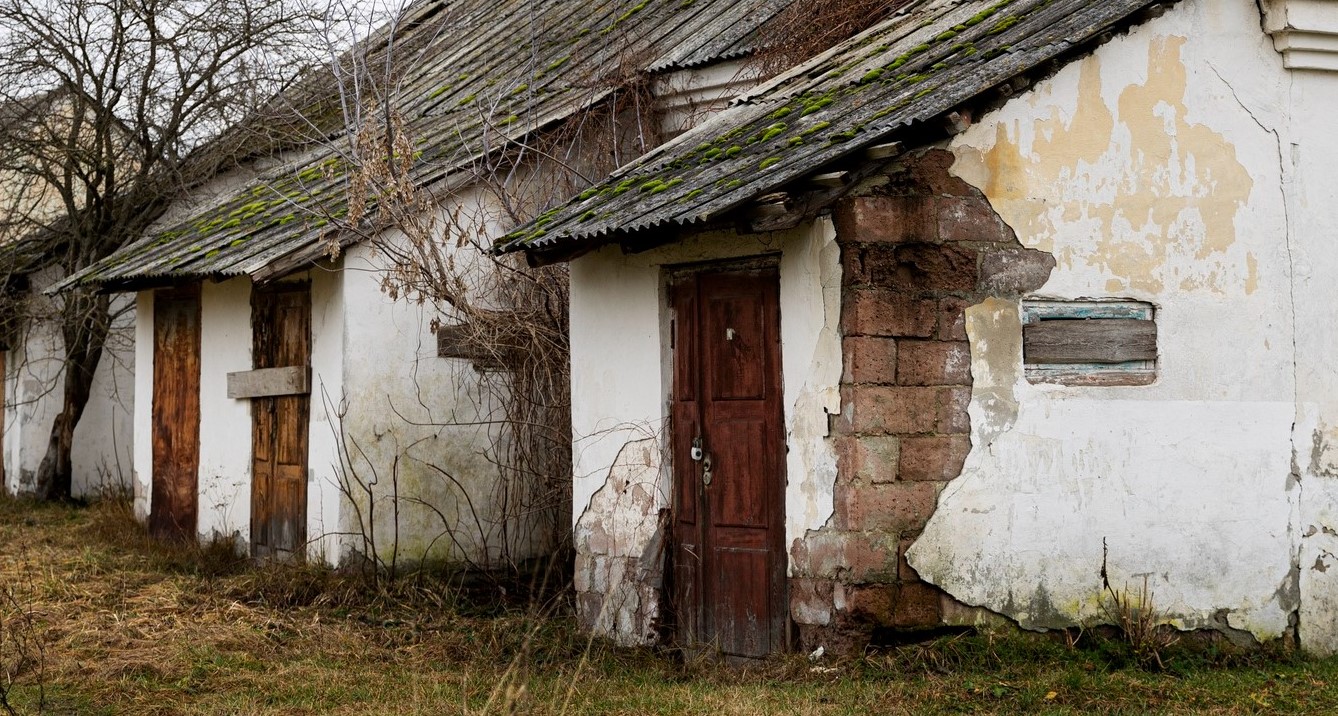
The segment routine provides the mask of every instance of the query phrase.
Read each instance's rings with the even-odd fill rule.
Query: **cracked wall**
[[[1034,296],[1049,299],[1122,298],[1153,303],[1159,330],[1158,379],[1147,387],[1089,387],[1031,384],[1023,377],[1018,300],[988,300],[965,310],[971,347],[970,452],[907,558],[921,576],[961,601],[1009,616],[1026,628],[1063,627],[1101,619],[1103,563],[1115,589],[1148,581],[1157,605],[1178,627],[1240,629],[1262,639],[1283,635],[1297,611],[1296,556],[1300,492],[1292,475],[1291,429],[1295,413],[1293,322],[1283,164],[1287,80],[1250,1],[1177,3],[1165,16],[1114,39],[978,122],[953,141],[954,173],[981,190],[1025,246],[1052,253],[1059,266]]]
[[[991,296],[1017,296],[1042,285],[1055,265],[1049,254],[1023,247],[976,189],[948,174],[953,155],[937,148],[907,154],[838,204],[834,214],[842,260],[842,411],[832,422],[833,441],[839,457],[833,518],[791,542],[790,607],[802,648],[857,652],[881,629],[910,630],[936,627],[957,605],[901,559],[934,511],[939,493],[960,471],[971,444],[967,412],[972,380],[964,310]]]
[[[582,625],[625,644],[654,642],[661,620],[662,548],[672,479],[664,446],[672,360],[667,295],[667,267],[766,255],[779,256],[783,391],[787,447],[786,544],[827,522],[833,513],[837,460],[828,432],[829,418],[840,409],[841,345],[839,331],[842,267],[831,221],[823,220],[791,230],[741,236],[729,231],[697,235],[664,247],[630,255],[611,245],[571,263],[571,324],[574,461],[573,515],[578,612]]]

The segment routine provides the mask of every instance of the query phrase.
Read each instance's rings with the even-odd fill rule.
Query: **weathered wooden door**
[[[712,647],[729,656],[758,657],[783,649],[786,619],[783,508],[785,477],[778,276],[774,269],[694,274],[675,284],[671,295],[675,310],[672,427],[674,476],[674,597],[680,643]]]
[[[150,515],[150,532],[157,537],[192,539],[196,536],[200,412],[199,408],[201,327],[199,285],[181,288],[160,290],[154,294],[154,334],[153,357],[152,477]]]
[[[252,398],[253,434],[252,509],[251,533],[252,551],[255,557],[285,559],[302,557],[305,548],[307,511],[306,479],[308,456],[308,419],[310,407],[309,394],[297,394]],[[311,308],[309,283],[257,287],[252,293],[253,362],[256,369],[310,366]]]

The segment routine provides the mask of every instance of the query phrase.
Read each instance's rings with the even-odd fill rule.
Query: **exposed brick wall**
[[[972,381],[964,310],[990,296],[1014,296],[1039,288],[1055,265],[1049,254],[1024,248],[979,192],[947,172],[953,156],[945,150],[931,150],[908,157],[886,184],[869,194],[844,200],[836,209],[837,240],[842,250],[843,413],[832,421],[838,459],[834,517],[827,527],[810,535],[793,551],[792,616],[799,627],[803,647],[857,648],[875,628],[914,629],[940,624],[942,593],[920,579],[903,557],[932,514],[944,484],[959,475],[971,446],[968,408]]]

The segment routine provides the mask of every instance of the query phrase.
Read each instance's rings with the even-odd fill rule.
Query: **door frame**
[[[793,633],[789,610],[788,552],[785,547],[788,440],[786,436],[783,349],[783,316],[780,309],[781,278],[780,265],[782,255],[778,252],[731,259],[662,266],[662,281],[666,311],[665,331],[667,335],[664,372],[668,379],[669,393],[666,397],[670,412],[668,436],[670,476],[670,526],[667,542],[664,588],[665,602],[670,605],[668,635],[681,647],[699,652],[706,645],[692,642],[682,634],[685,622],[694,623],[697,630],[709,629],[707,616],[710,606],[702,592],[704,569],[695,569],[695,583],[689,587],[696,596],[694,605],[681,605],[680,583],[685,571],[676,568],[675,561],[678,552],[678,517],[682,508],[680,482],[684,475],[679,466],[686,459],[692,438],[673,417],[680,378],[678,362],[683,345],[678,341],[677,289],[684,282],[698,282],[703,276],[717,274],[770,275],[776,298],[775,372],[770,378],[776,392],[776,470],[771,509],[772,523],[768,525],[768,549],[772,557],[770,580],[771,614],[770,634],[773,653],[789,651],[793,643]],[[698,519],[696,527],[698,546],[705,542],[706,519]],[[696,408],[697,420],[704,423],[703,410],[700,399]],[[698,490],[696,510],[704,508],[704,494]],[[694,466],[693,471],[700,485],[700,466]],[[703,360],[699,352],[696,359],[700,371]],[[699,381],[696,390],[699,397],[702,389]],[[697,314],[700,327],[701,311],[698,307]]]

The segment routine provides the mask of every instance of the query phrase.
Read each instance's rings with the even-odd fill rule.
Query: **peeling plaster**
[[[659,613],[667,522],[668,496],[662,488],[661,472],[663,464],[659,439],[651,438],[625,444],[609,470],[604,484],[594,495],[576,522],[573,538],[577,556],[574,585],[579,596],[582,622],[598,632],[611,635],[618,642],[626,645],[646,643],[654,639],[655,620]]]
[[[966,311],[972,354],[972,448],[960,477],[949,483],[930,522],[907,556],[919,575],[965,604],[1004,614],[1026,628],[1045,629],[1102,621],[1103,578],[1116,589],[1138,588],[1146,577],[1158,608],[1179,628],[1211,628],[1261,639],[1278,637],[1293,625],[1299,600],[1297,555],[1299,494],[1293,487],[1291,432],[1296,416],[1290,260],[1281,241],[1289,227],[1278,151],[1287,122],[1286,80],[1277,56],[1258,34],[1258,16],[1251,2],[1184,3],[1068,66],[953,139],[954,173],[982,191],[1025,246],[1052,253],[1059,264],[1038,296],[1057,299],[1134,298],[1156,305],[1159,334],[1158,380],[1151,386],[1095,388],[1028,384],[1022,375],[1018,304],[992,299]]]
[[[1076,104],[1064,108],[1049,102],[1049,93],[1035,92],[1022,101],[1035,113],[1013,122],[993,122],[994,136],[983,151],[965,143],[954,171],[984,192],[1026,246],[1054,253],[1062,272],[1089,264],[1106,272],[1105,293],[1132,291],[1156,295],[1172,284],[1184,291],[1224,292],[1229,282],[1250,271],[1245,254],[1230,251],[1236,242],[1235,215],[1248,199],[1255,181],[1238,159],[1235,146],[1222,134],[1188,119],[1192,113],[1187,104],[1188,71],[1182,57],[1186,37],[1162,35],[1147,43],[1145,80],[1115,87],[1102,73],[1103,52],[1084,59],[1053,80],[1055,91],[1076,92]],[[1066,242],[1068,231],[1081,231],[1097,238],[1095,245],[1080,251]]]
[[[625,256],[613,245],[571,262],[571,326],[574,462],[573,517],[576,530],[578,607],[585,625],[626,643],[649,642],[658,613],[659,576],[638,561],[658,548],[664,530],[655,528],[667,507],[671,477],[667,461],[660,461],[672,371],[665,267],[779,254],[783,397],[787,449],[786,472],[786,545],[827,523],[835,508],[836,454],[828,433],[829,417],[840,411],[841,341],[839,332],[841,281],[840,253],[831,221],[825,218],[789,231],[741,236],[731,232],[704,233],[652,251]],[[649,502],[619,493],[623,481],[644,485]],[[627,477],[629,454],[641,455],[645,450],[656,455],[651,465],[635,461],[635,479]],[[608,559],[600,550],[617,541],[617,555]],[[617,593],[617,604],[606,604],[604,593]],[[615,349],[618,360],[607,359]]]

